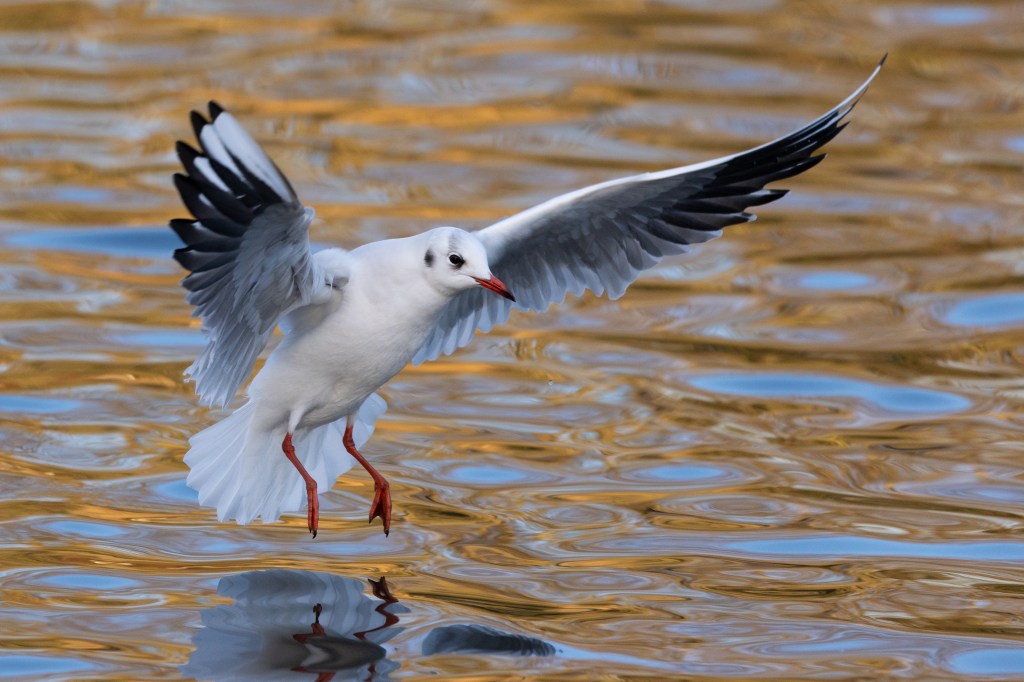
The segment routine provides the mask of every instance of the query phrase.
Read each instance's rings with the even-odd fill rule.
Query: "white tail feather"
[[[186,483],[198,492],[200,505],[216,507],[218,520],[234,519],[240,524],[247,524],[259,518],[265,523],[275,522],[282,513],[301,511],[306,505],[305,486],[299,474],[285,456],[281,447],[286,431],[285,426],[275,430],[254,429],[252,425],[253,406],[250,401],[226,418],[192,437],[185,462],[191,467]],[[330,489],[337,478],[351,467],[354,461],[345,451],[342,440],[346,422],[342,419],[316,428],[293,441],[297,457],[316,482],[321,493]],[[353,437],[358,448],[368,440],[374,429],[375,420],[386,410],[386,403],[374,393],[360,406],[353,429]]]

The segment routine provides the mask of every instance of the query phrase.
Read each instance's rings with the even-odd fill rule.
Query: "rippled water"
[[[342,3],[30,0],[0,5],[0,378],[3,616],[0,677],[30,679],[320,679],[455,678],[632,679],[1024,679],[1021,513],[1024,508],[1024,227],[1023,11],[1013,2],[705,2],[357,1]],[[311,541],[298,514],[270,527],[218,524],[184,484],[186,439],[220,415],[199,406],[180,376],[203,342],[182,297],[166,219],[182,215],[169,180],[175,139],[189,135],[187,112],[214,97],[233,110],[268,148],[318,215],[313,238],[348,245],[446,224],[477,226],[587,183],[733,152],[785,132],[826,110],[860,82],[886,50],[891,59],[823,165],[785,185],[795,192],[759,212],[762,219],[648,273],[617,303],[588,296],[539,315],[522,315],[451,358],[405,371],[382,392],[391,406],[365,452],[393,482],[396,516],[390,539],[364,521],[372,484],[354,471],[323,496],[321,535]]]

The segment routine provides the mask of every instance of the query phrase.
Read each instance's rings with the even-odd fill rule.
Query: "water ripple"
[[[540,3],[523,0],[254,1],[58,2],[0,3],[0,181],[0,473],[0,587],[3,603],[0,679],[177,679],[191,670],[217,680],[225,663],[253,666],[246,678],[359,677],[532,679],[537,678],[1020,679],[1024,415],[1020,208],[1020,13],[1013,3],[802,3],[798,13],[770,0]],[[301,512],[270,525],[219,524],[185,484],[187,438],[223,414],[199,406],[182,376],[203,338],[184,301],[168,218],[184,215],[171,185],[175,140],[190,136],[187,112],[214,97],[235,112],[316,210],[313,247],[403,236],[439,224],[477,227],[583,185],[736,152],[784,132],[832,106],[888,49],[891,58],[820,167],[777,186],[793,192],[689,255],[665,259],[617,301],[587,295],[538,314],[523,313],[451,357],[413,368],[382,389],[391,407],[363,452],[392,483],[395,517],[389,538],[366,519],[373,484],[358,468],[323,493],[320,535],[310,538]],[[250,574],[268,569],[287,572],[261,590]],[[319,602],[324,637],[313,629]],[[392,598],[372,584],[385,576]]]
[[[854,398],[867,403],[885,412],[897,413],[904,418],[910,415],[938,415],[962,412],[970,408],[973,402],[961,395],[922,388],[886,385],[862,380],[794,373],[765,373],[761,374],[733,374],[703,375],[692,378],[689,382],[699,388],[713,392],[750,397],[796,398],[817,400],[839,398]]]

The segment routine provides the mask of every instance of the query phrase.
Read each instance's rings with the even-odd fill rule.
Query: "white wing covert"
[[[580,296],[587,288],[599,295],[607,291],[611,299],[619,298],[642,271],[658,263],[663,257],[686,252],[691,246],[720,236],[723,227],[756,219],[746,209],[780,199],[788,190],[763,188],[769,183],[794,176],[816,165],[826,156],[813,154],[845,128],[844,120],[884,64],[884,57],[869,78],[845,100],[822,116],[786,136],[745,152],[693,165],[613,180],[562,195],[512,216],[475,233],[487,250],[491,270],[516,295],[516,304],[481,288],[461,293],[444,308],[436,327],[413,359],[416,364],[450,353],[469,342],[476,329],[486,332],[508,319],[512,309],[541,310],[562,301],[569,292]]]
[[[314,212],[302,205],[287,179],[238,122],[214,102],[209,102],[210,121],[192,111],[192,125],[201,150],[179,141],[176,151],[187,174],[175,174],[174,182],[193,219],[173,219],[169,225],[187,245],[174,252],[175,259],[191,273],[181,282],[188,291],[185,300],[195,306],[193,317],[201,317],[209,341],[197,359],[185,372],[194,380],[203,404],[226,405],[245,380],[281,317],[292,309],[317,302],[318,295],[330,286],[323,270],[310,254],[308,230]]]

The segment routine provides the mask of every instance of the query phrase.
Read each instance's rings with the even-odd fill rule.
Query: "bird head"
[[[440,227],[427,233],[426,247],[423,256],[423,264],[429,280],[440,289],[454,293],[480,286],[485,288],[512,301],[516,300],[505,284],[490,271],[486,249],[481,241],[471,233],[455,227]]]

